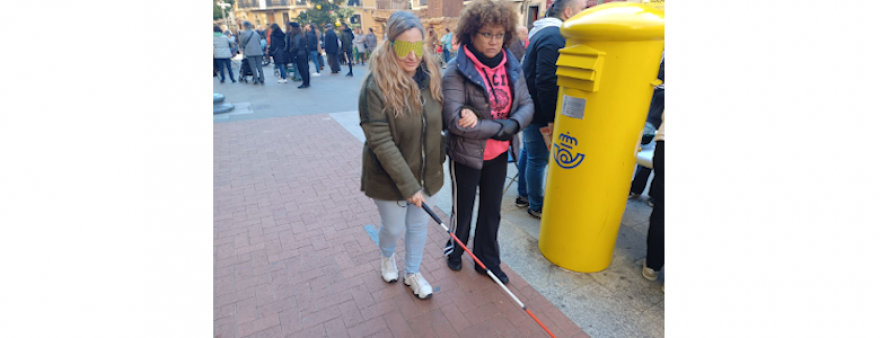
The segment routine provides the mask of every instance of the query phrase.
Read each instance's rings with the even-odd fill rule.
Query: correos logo
[[[571,169],[576,167],[581,163],[584,158],[584,154],[574,152],[574,147],[576,147],[578,143],[576,138],[567,133],[563,134],[560,132],[557,143],[554,143],[554,150],[553,154],[557,165],[564,169]]]

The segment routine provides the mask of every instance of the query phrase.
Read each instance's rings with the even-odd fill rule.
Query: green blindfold
[[[423,50],[423,41],[419,41],[414,43],[403,41],[393,41],[392,45],[394,48],[395,52],[398,57],[403,58],[407,56],[412,50],[418,58],[422,58]]]

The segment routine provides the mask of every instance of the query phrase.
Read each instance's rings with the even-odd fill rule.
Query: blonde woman
[[[425,31],[417,16],[408,12],[396,12],[389,17],[387,24],[388,39],[377,46],[370,61],[369,70],[362,87],[359,99],[359,113],[366,140],[363,152],[362,184],[361,189],[377,206],[381,219],[379,230],[380,264],[380,276],[388,283],[396,282],[399,276],[394,252],[396,242],[405,229],[405,271],[404,282],[420,300],[432,297],[432,288],[419,271],[427,235],[428,216],[421,208],[423,204],[434,206],[436,194],[443,184],[444,141],[442,135],[442,109],[441,76],[439,66],[424,47]]]

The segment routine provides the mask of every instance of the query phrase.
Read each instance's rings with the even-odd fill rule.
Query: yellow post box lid
[[[665,12],[652,6],[643,4],[615,2],[596,6],[583,11],[563,23],[560,32],[567,39],[572,39],[588,41],[626,41],[663,40],[665,35]]]

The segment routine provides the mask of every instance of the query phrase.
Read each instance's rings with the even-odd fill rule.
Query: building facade
[[[380,42],[384,35],[384,27],[388,17],[394,12],[402,10],[411,11],[420,16],[425,27],[432,26],[439,32],[446,28],[453,30],[458,18],[456,14],[471,1],[453,0],[346,0],[342,7],[355,9],[355,14],[350,23],[367,29],[372,27]],[[267,27],[274,23],[287,27],[281,23],[289,22],[311,6],[308,0],[237,0],[233,8],[234,14],[229,14],[234,20],[238,27],[229,27],[234,30],[240,29],[243,22],[247,20],[253,23],[255,27]],[[497,0],[513,2],[520,13],[520,23],[531,29],[534,22],[544,17],[547,9],[555,0]],[[587,0],[587,6],[591,7],[610,2],[624,2],[647,3],[663,9],[664,0]]]

